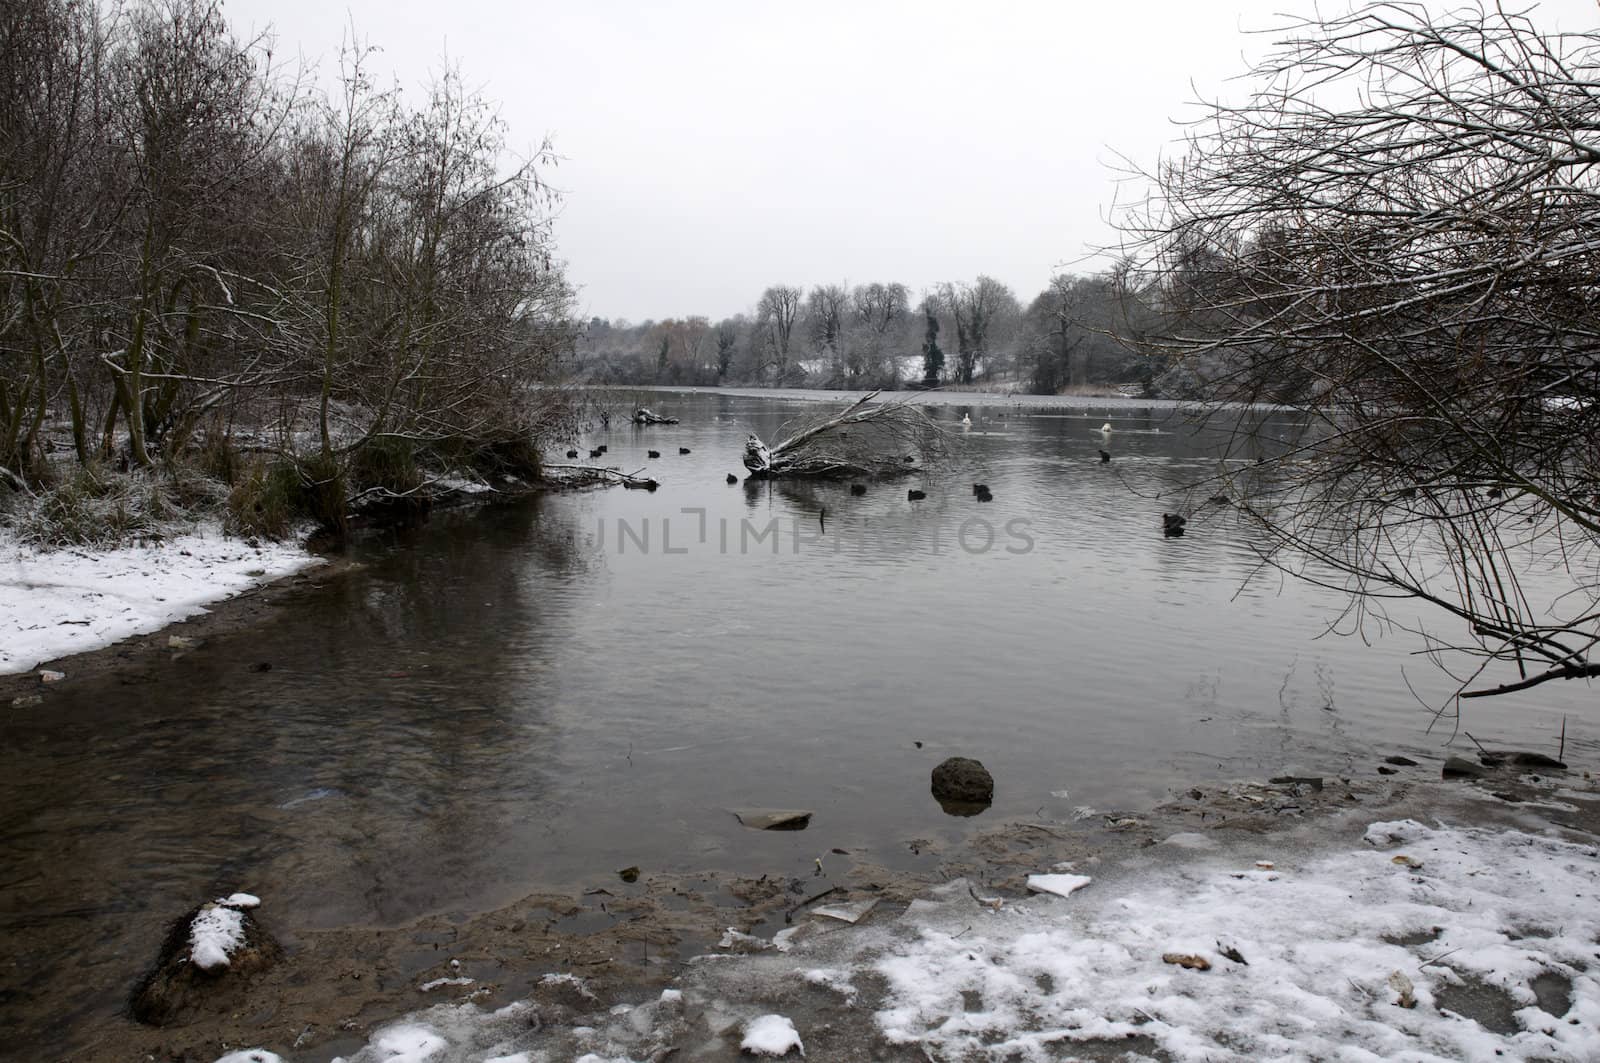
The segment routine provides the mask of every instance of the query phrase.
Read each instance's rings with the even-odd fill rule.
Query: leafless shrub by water
[[[1268,535],[1267,561],[1350,592],[1353,618],[1402,623],[1396,600],[1422,600],[1454,622],[1423,630],[1433,656],[1451,669],[1463,697],[1505,693],[1553,680],[1600,676],[1592,655],[1600,630],[1596,538],[1600,531],[1600,318],[1600,241],[1600,33],[1546,35],[1527,17],[1493,6],[1436,16],[1421,4],[1394,3],[1289,24],[1271,54],[1250,72],[1252,92],[1243,103],[1213,102],[1192,129],[1187,152],[1153,173],[1155,196],[1124,216],[1141,283],[1159,283],[1167,321],[1150,340],[1202,379],[1213,402],[1286,403],[1306,412],[1311,428],[1300,438],[1272,442],[1271,457],[1225,476],[1242,513]],[[1238,436],[1234,453],[1260,443]]]

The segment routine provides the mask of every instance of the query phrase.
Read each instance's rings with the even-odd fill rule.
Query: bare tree
[[[809,293],[805,306],[805,318],[812,348],[829,365],[831,376],[838,377],[844,374],[846,342],[845,334],[849,296],[843,285],[818,285]]]
[[[1600,33],[1545,35],[1527,17],[1491,7],[1437,17],[1421,4],[1396,3],[1290,24],[1274,52],[1254,70],[1256,90],[1243,104],[1210,104],[1184,155],[1153,176],[1157,193],[1148,208],[1127,220],[1147,277],[1162,282],[1170,318],[1158,340],[1185,364],[1200,363],[1216,400],[1288,400],[1305,411],[1315,429],[1233,483],[1247,515],[1270,536],[1269,562],[1349,590],[1355,617],[1395,621],[1392,599],[1423,600],[1454,621],[1455,635],[1424,629],[1427,644],[1467,696],[1504,693],[1551,681],[1600,675],[1593,654],[1600,627],[1596,549],[1600,528],[1600,357]]]
[[[873,283],[858,286],[850,293],[853,318],[864,338],[854,349],[855,353],[849,364],[852,378],[872,373],[881,373],[891,385],[899,375],[894,363],[894,342],[909,322],[909,291],[905,285],[897,283]]]
[[[792,335],[801,305],[802,291],[797,287],[777,285],[765,289],[757,306],[757,318],[767,344],[768,355],[780,378],[789,370]]]
[[[938,291],[943,310],[953,319],[957,341],[957,359],[954,377],[957,384],[971,384],[975,379],[979,365],[989,357],[996,322],[1017,315],[1017,299],[1007,286],[989,276],[979,276],[974,284],[942,284]]]
[[[0,8],[0,468],[13,467],[16,479],[32,472],[40,456],[40,436],[49,403],[64,392],[72,419],[74,443],[80,460],[89,460],[85,405],[88,398],[78,376],[95,369],[82,363],[93,330],[74,308],[89,301],[83,284],[93,255],[102,247],[122,203],[105,165],[108,124],[105,65],[112,29],[94,7],[55,0],[19,0]]]

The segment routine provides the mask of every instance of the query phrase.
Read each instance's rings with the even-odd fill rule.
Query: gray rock
[[[932,769],[931,788],[933,796],[941,802],[957,802],[971,804],[986,804],[992,801],[994,788],[994,778],[978,760],[964,757],[951,757]]]
[[[251,911],[240,910],[244,942],[229,954],[228,965],[206,970],[191,961],[193,920],[208,906],[203,905],[190,910],[170,927],[156,964],[141,980],[130,1001],[132,1016],[141,1023],[158,1027],[188,1021],[200,1014],[220,1015],[241,1010],[248,999],[248,984],[254,975],[274,965],[283,955],[281,946],[260,924]]]
[[[1442,770],[1442,778],[1472,778],[1483,777],[1489,773],[1486,768],[1463,758],[1452,756],[1445,761]]]
[[[763,809],[738,809],[734,813],[742,825],[753,829],[766,830],[804,830],[813,814],[810,810]]]

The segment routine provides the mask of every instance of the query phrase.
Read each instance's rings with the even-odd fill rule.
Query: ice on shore
[[[1031,891],[1066,897],[1090,884],[1092,877],[1080,875],[1059,873],[1055,874],[1030,874],[1027,879],[1027,886]]]
[[[240,539],[224,537],[218,525],[204,525],[194,532],[169,538],[158,545],[128,546],[110,550],[71,548],[41,552],[0,531],[0,674],[23,673],[46,661],[107,646],[131,636],[153,632],[169,624],[206,611],[205,606],[321,561],[297,544],[262,541],[255,547]]]
[[[670,1045],[687,1055],[745,1045],[760,1051],[791,1051],[804,1027],[815,1058],[846,1044],[861,1058],[907,1050],[942,1060],[1044,1060],[1113,1049],[1125,1057],[1239,1063],[1253,1060],[1568,1061],[1600,1060],[1600,853],[1595,846],[1516,829],[1446,826],[1399,819],[1305,849],[1274,848],[1271,873],[1255,869],[1263,839],[1218,837],[1216,850],[1169,848],[1096,868],[1095,889],[1073,893],[1071,902],[1019,896],[996,908],[976,902],[964,879],[947,883],[894,918],[794,940],[787,954],[775,950],[691,964],[678,981],[679,993],[614,1014],[600,1007],[580,1025],[531,1030],[519,1004],[490,1013],[468,1005],[433,1008],[405,1019],[408,1036],[431,1045],[428,1063],[477,1063],[490,1058],[642,1060]],[[394,1042],[385,1033],[351,1063],[388,1063]]]

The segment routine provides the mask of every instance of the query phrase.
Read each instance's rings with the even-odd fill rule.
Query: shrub
[[[72,474],[38,494],[21,512],[15,528],[23,541],[45,548],[72,546],[112,546],[163,533],[168,525],[185,515],[161,475],[147,471],[123,475],[111,474],[97,466],[79,466]]]
[[[290,462],[265,463],[256,462],[240,475],[227,499],[225,527],[231,534],[281,539],[289,534],[295,521],[306,513],[306,491],[297,468]]]

